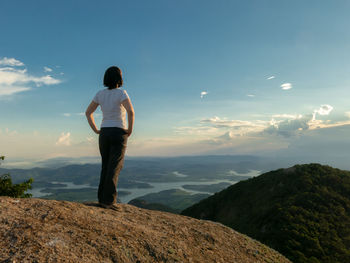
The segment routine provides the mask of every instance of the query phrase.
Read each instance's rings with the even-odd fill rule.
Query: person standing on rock
[[[116,208],[115,204],[117,200],[117,184],[119,174],[123,166],[128,137],[132,134],[134,122],[134,110],[130,99],[126,91],[120,88],[123,84],[122,73],[118,67],[112,66],[107,69],[104,75],[103,83],[106,88],[97,92],[91,103],[87,108],[85,113],[89,124],[93,131],[99,135],[99,148],[102,159],[102,166],[98,191],[98,197],[99,205],[105,208]],[[93,114],[99,105],[103,114],[103,118],[100,131],[96,127]],[[128,127],[126,128],[125,112],[127,112],[128,118]]]

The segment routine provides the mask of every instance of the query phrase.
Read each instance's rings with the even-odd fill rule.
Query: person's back
[[[100,105],[103,116],[101,127],[119,127],[125,129],[126,127],[126,123],[125,119],[126,111],[123,105],[122,106],[122,101],[129,98],[129,97],[126,91],[119,88],[117,89],[109,89],[107,88],[102,90],[97,93],[93,100]]]

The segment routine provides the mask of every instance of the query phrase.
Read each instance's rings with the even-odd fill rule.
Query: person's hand
[[[95,132],[96,134],[100,134],[100,130],[96,130]]]
[[[127,129],[125,130],[128,135],[128,137],[132,134],[132,130],[131,129]]]

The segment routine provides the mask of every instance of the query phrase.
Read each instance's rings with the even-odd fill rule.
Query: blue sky
[[[232,154],[264,154],[286,151],[286,155],[298,154],[293,147],[306,138],[315,138],[306,151],[309,157],[314,155],[320,143],[332,144],[334,152],[343,152],[332,139],[332,134],[346,146],[350,143],[346,132],[338,132],[348,129],[350,122],[349,88],[350,80],[350,32],[349,1],[275,1],[271,0],[219,1],[190,0],[134,1],[30,1],[3,0],[0,4],[0,22],[2,26],[0,40],[0,153],[10,158],[47,158],[59,156],[71,156],[98,155],[96,137],[90,129],[82,113],[97,91],[102,88],[102,79],[105,69],[111,65],[118,65],[123,71],[126,89],[135,107],[136,117],[134,135],[129,139],[128,155],[135,156],[143,155]],[[97,115],[97,123],[102,119]]]

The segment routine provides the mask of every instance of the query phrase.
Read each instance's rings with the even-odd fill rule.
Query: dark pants
[[[114,127],[108,127],[104,128],[101,128],[99,138],[99,146],[100,152],[102,159],[102,166],[99,185],[98,192],[98,201],[107,205],[111,204],[116,203],[117,195],[117,191],[116,191],[118,179],[119,174],[123,166],[124,160],[124,156],[126,148],[128,135],[125,130],[120,128]]]

